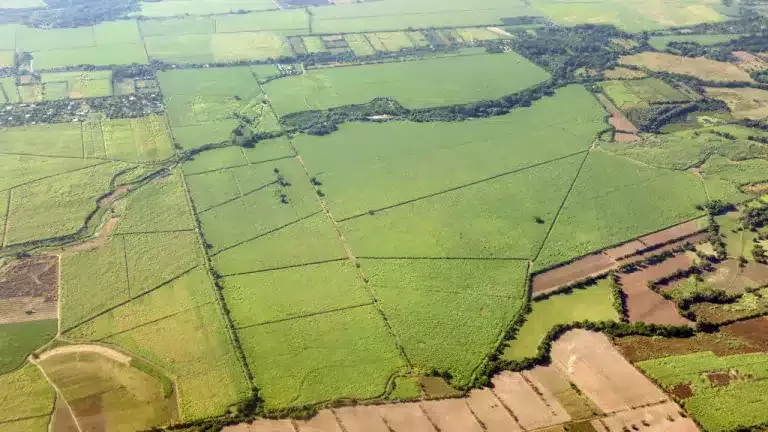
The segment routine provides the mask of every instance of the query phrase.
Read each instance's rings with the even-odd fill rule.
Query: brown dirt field
[[[403,404],[392,404],[377,406],[378,413],[392,432],[437,432],[433,425],[417,403],[407,403]]]
[[[727,386],[730,382],[739,377],[731,374],[727,372],[712,372],[714,373],[709,373],[705,376],[711,384],[715,386]]]
[[[708,241],[708,233],[700,233],[668,244],[647,252],[635,256],[631,256],[618,261],[617,264],[620,265],[631,262],[634,262],[645,259],[650,256],[658,254],[666,251],[670,251],[678,247],[682,246],[685,242],[689,242],[693,244],[697,244]]]
[[[309,420],[303,421],[296,421],[297,431],[300,432],[343,432],[334,415],[330,410],[321,410],[316,416]]]
[[[648,379],[634,368],[611,344],[604,334],[580,330],[572,330],[561,337],[552,345],[552,362],[588,397],[605,413],[611,413],[668,400],[667,396]]]
[[[649,247],[669,242],[696,234],[700,230],[696,221],[689,221],[661,231],[641,237],[638,240]]]
[[[689,384],[679,384],[672,388],[670,392],[675,396],[680,399],[686,399],[692,397],[694,394]]]
[[[257,420],[249,424],[245,423],[225,428],[226,432],[295,432],[292,424],[290,420]]]
[[[614,141],[619,142],[632,142],[641,140],[641,137],[635,134],[626,133],[620,132],[616,132],[614,135]]]
[[[680,415],[680,408],[673,402],[666,403],[622,412],[610,417],[593,420],[592,423],[598,431],[605,432],[620,432],[628,430],[641,430],[645,432],[697,432],[700,430],[691,419]]]
[[[433,424],[437,426],[441,432],[483,432],[481,427],[463,399],[446,399],[439,401],[425,401],[420,404]]]
[[[51,319],[58,319],[58,303],[55,301],[48,301],[43,297],[17,297],[8,299],[0,299],[0,324],[24,322]]]
[[[758,57],[748,52],[744,51],[735,51],[731,53],[735,57],[740,61],[736,65],[743,70],[749,73],[760,70],[768,68],[768,64]]]
[[[74,414],[82,430],[97,432],[107,432],[107,424],[103,409],[103,394],[96,394],[88,397],[70,401]]]
[[[724,307],[725,305],[716,304],[705,302],[695,304],[692,308],[697,317],[697,319],[717,324],[733,320],[741,319],[750,316],[757,311],[753,310],[729,310]]]
[[[515,415],[519,424],[526,430],[535,429],[551,426],[569,421],[570,416],[549,390],[532,386],[530,382],[520,373],[504,371],[492,379],[494,395]]]
[[[545,388],[549,390],[560,403],[573,420],[584,419],[592,417],[599,414],[597,407],[593,407],[587,399],[572,387],[570,382],[557,367],[550,365],[546,366],[537,366],[532,370],[523,372],[530,382],[534,383],[540,388]]]
[[[470,392],[466,401],[470,409],[481,423],[486,432],[518,432],[523,430],[507,410],[490,389],[477,389]]]
[[[754,262],[748,262],[741,270],[739,277],[745,279],[744,286],[751,287],[757,287],[765,285],[768,281],[768,266],[766,265]]]
[[[635,254],[641,250],[646,248],[646,245],[641,242],[637,240],[633,240],[620,246],[610,249],[605,250],[604,253],[613,259],[617,261],[621,259]]]
[[[689,354],[699,352],[711,351],[719,356],[723,356],[765,351],[768,346],[768,340],[762,344],[757,340],[750,340],[746,330],[752,326],[751,322],[757,320],[751,320],[738,323],[746,328],[740,328],[734,329],[735,324],[726,327],[719,333],[710,334],[702,333],[690,338],[672,338],[668,339],[638,336],[631,336],[613,339],[613,343],[626,359],[633,363],[672,356]],[[756,325],[756,333],[762,330]]]
[[[768,351],[768,317],[760,317],[758,318],[742,321],[728,325],[721,330],[729,335],[743,339],[753,348],[757,351]]]
[[[347,432],[389,432],[388,428],[378,414],[376,407],[370,406],[359,406],[357,407],[346,407],[334,409],[334,411],[343,428]]]
[[[58,297],[58,268],[59,260],[57,256],[40,255],[11,262],[0,270],[0,299],[19,297],[42,297],[49,301],[56,301]]]
[[[537,275],[533,277],[532,286],[533,295],[542,294],[562,286],[584,278],[588,276],[602,273],[609,270],[615,266],[615,262],[606,255],[601,253],[587,256],[577,260],[572,263]]]
[[[115,217],[110,219],[96,236],[94,239],[62,249],[61,253],[76,253],[103,247],[105,245],[110,234],[114,229],[119,221],[119,218]]]
[[[621,131],[636,133],[639,131],[624,115],[619,112],[614,112],[612,116],[609,120],[609,122],[616,130]]]
[[[692,263],[691,258],[684,254],[680,254],[655,266],[649,267],[631,274],[621,275],[621,284],[627,298],[628,319],[632,322],[643,321],[649,323],[672,325],[687,325],[691,323],[678,313],[675,303],[650,290],[647,285],[648,281],[655,280],[663,276],[670,274],[676,270],[689,267]]]
[[[53,432],[80,432],[69,409],[58,397],[55,406],[50,431]]]
[[[696,58],[692,58],[677,56],[672,54],[656,52],[645,52],[633,55],[620,57],[619,62],[622,64],[627,64],[646,68],[653,71],[665,71],[693,76],[704,80],[717,81],[729,81],[754,82],[749,74],[733,64],[711,60],[702,57]]]

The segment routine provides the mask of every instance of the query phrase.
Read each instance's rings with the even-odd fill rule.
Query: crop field
[[[507,343],[504,349],[503,358],[511,360],[520,360],[536,356],[539,345],[551,328],[558,324],[566,324],[579,321],[587,320],[596,322],[618,320],[617,313],[612,304],[612,296],[609,278],[604,278],[594,285],[565,294],[558,294],[541,301],[537,301],[532,304],[532,312],[526,317],[526,321],[520,328],[515,339]]]
[[[264,86],[279,114],[285,114],[295,112],[368,102],[376,97],[387,96],[410,108],[415,108],[455,104],[479,99],[494,98],[527,88],[547,79],[547,73],[515,53],[467,57],[462,56],[436,59],[310,70],[306,74],[273,81]],[[503,79],[510,74],[516,77],[514,81]]]
[[[768,423],[762,410],[768,348],[762,326],[746,320],[768,311],[768,265],[762,263],[768,206],[767,45],[759,30],[768,26],[761,5],[713,0],[531,0],[173,0],[134,2],[0,0],[0,377],[0,429],[15,432],[128,431],[183,426],[191,429],[282,430],[618,432],[640,428],[686,432],[697,428],[724,432]],[[576,323],[574,328],[538,349],[553,326]],[[633,368],[613,344],[661,387]],[[643,334],[628,342],[617,334]]]
[[[686,101],[690,100],[687,96],[665,82],[654,78],[645,78],[647,79],[633,80],[607,81],[602,83],[601,86],[606,94],[620,109],[624,110],[637,107],[643,107],[655,102]]]
[[[50,355],[39,362],[48,377],[61,392],[62,397],[67,401],[81,428],[92,429],[102,428],[118,431],[133,431],[165,424],[173,420],[173,412],[175,408],[172,404],[171,394],[165,394],[162,384],[152,376],[136,368],[95,352],[63,352]]]
[[[638,366],[648,375],[665,388],[684,395],[682,403],[695,419],[709,431],[727,431],[768,421],[765,411],[766,379],[768,375],[768,356],[761,354],[748,354],[719,357],[710,352],[703,352],[694,354],[670,357],[640,362]]]

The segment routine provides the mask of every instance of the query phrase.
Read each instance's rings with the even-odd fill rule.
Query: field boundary
[[[47,176],[42,177],[25,182],[17,184],[8,188],[4,189],[0,189],[0,192],[20,187],[29,185],[40,181],[45,180],[59,176],[71,174],[80,171],[98,167],[104,165],[112,163],[124,163],[121,161],[117,161],[103,160],[102,162],[68,171],[54,174]],[[77,158],[73,158],[76,159],[81,160],[83,159]]]
[[[232,277],[252,274],[283,270],[324,264],[329,263],[351,260],[347,257],[342,258],[335,258],[326,260],[304,263],[290,265],[256,270],[221,275],[222,278]]]
[[[153,324],[196,309],[213,304],[215,300],[205,302],[173,313],[156,319],[151,320],[118,332],[110,334],[106,336],[98,338],[93,340],[95,342],[103,342],[107,339],[141,328],[145,326]]]
[[[373,301],[344,307],[331,309],[315,312],[278,319],[260,322],[236,327],[237,330],[247,329],[249,328],[267,325],[300,319],[323,315],[370,306],[374,305]]]
[[[399,202],[394,204],[376,209],[372,209],[367,212],[357,214],[337,220],[341,223],[354,219],[383,211],[388,210],[422,200],[453,192],[500,178],[511,175],[542,166],[570,158],[583,153],[589,153],[589,149],[548,160],[529,165],[481,179],[429,194],[404,201]]]
[[[300,222],[322,213],[322,210],[320,210],[298,219],[290,222],[284,225],[277,227],[253,237],[234,244],[221,249],[211,254],[211,257],[214,257],[224,252],[237,247],[258,239],[269,235]]]
[[[400,257],[394,256],[358,256],[357,258],[361,260],[363,259],[372,260],[457,260],[480,261],[529,261],[529,258],[517,257],[455,257],[449,256],[443,257],[435,256],[437,257],[417,256],[404,256]]]
[[[9,223],[12,194],[13,187],[8,190],[8,195],[5,212],[3,224],[3,228],[2,235],[0,239],[0,248],[5,247],[6,241],[7,232]]]
[[[271,162],[294,158],[295,156],[291,155],[285,156],[269,159],[257,161],[250,161],[243,152],[243,157],[248,162],[241,164],[197,172],[184,174],[188,177],[192,177],[226,170],[239,168]],[[242,150],[242,146],[237,146],[240,147]]]
[[[141,235],[164,234],[168,234],[190,232],[194,232],[194,229],[178,229],[174,230],[168,230],[146,231],[124,232],[116,232],[111,235],[118,236]]]
[[[79,432],[83,432],[82,426],[81,426],[79,421],[71,407],[69,403],[61,391],[50,378],[42,366],[30,356],[29,359],[30,363],[36,366],[50,386],[54,389],[56,397],[54,400],[52,411],[49,415],[51,421],[49,421],[49,426],[52,420],[55,409],[56,402],[60,399],[66,406]]]
[[[255,189],[246,193],[242,193],[236,179],[235,178],[235,182],[239,193],[239,196],[214,205],[203,210],[198,211],[197,214],[200,215],[209,211],[226,205],[244,198],[250,195],[263,190],[277,183],[277,181],[273,181],[269,183],[262,185]]]

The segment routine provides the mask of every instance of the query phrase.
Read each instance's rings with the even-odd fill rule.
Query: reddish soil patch
[[[527,430],[542,428],[569,421],[571,417],[547,388],[540,388],[533,384],[520,373],[505,371],[492,379],[494,387],[493,392],[497,397],[515,416],[522,427]]]
[[[51,432],[79,432],[76,424],[68,407],[59,399],[57,399],[53,416],[51,428]]]
[[[718,334],[708,334],[702,333],[690,338],[659,338],[639,336],[631,336],[614,339],[613,343],[623,356],[633,363],[672,356],[710,351],[719,356],[723,356],[764,351],[759,347],[754,346],[725,330]]]
[[[752,347],[758,351],[768,351],[768,317],[761,317],[730,324],[722,329],[723,333],[743,339]]]
[[[103,399],[103,394],[98,394],[71,401],[70,403],[75,416],[78,420],[80,427],[84,430],[98,432],[107,431],[107,424],[104,412]]]
[[[633,240],[620,246],[613,248],[605,250],[604,253],[614,260],[619,260],[626,257],[636,254],[641,250],[646,248],[646,245],[637,240]]]
[[[692,236],[699,231],[698,224],[694,221],[690,221],[652,234],[649,234],[638,239],[649,247],[650,247],[686,237]]]
[[[103,247],[105,245],[110,234],[114,229],[119,221],[119,218],[115,217],[110,219],[105,225],[104,227],[97,235],[94,239],[62,249],[62,253],[76,253],[99,248]]]
[[[768,281],[768,265],[766,265],[754,262],[749,262],[741,269],[740,276],[746,279],[745,284],[750,287],[757,287],[765,285]]]
[[[58,297],[58,269],[59,259],[55,256],[45,256],[41,255],[12,262],[0,270],[0,299],[20,297],[41,297],[48,301],[56,301]]]
[[[607,271],[614,267],[615,263],[611,258],[606,255],[601,253],[587,256],[577,260],[572,263],[537,275],[533,277],[532,286],[533,295],[543,294],[564,285],[566,285],[585,278],[589,276],[596,275]]]
[[[434,425],[438,427],[441,432],[483,432],[482,428],[472,413],[463,399],[446,399],[438,401],[427,401],[420,403],[423,409]]]
[[[638,130],[620,111],[614,111],[609,121],[609,123],[618,131],[629,132],[635,134],[639,131]]]
[[[648,405],[668,400],[665,394],[660,390],[646,377],[637,371],[611,344],[604,334],[580,330],[572,330],[558,339],[552,346],[552,362],[586,395],[605,413],[610,413]]]
[[[436,430],[422,410],[418,403],[407,403],[405,404],[392,404],[377,406],[378,413],[392,432],[409,432],[413,431],[436,432]]]
[[[334,415],[330,410],[322,410],[314,418],[304,421],[296,421],[295,423],[298,432],[343,432]]]
[[[708,233],[700,233],[665,245],[638,255],[630,256],[618,261],[617,264],[621,265],[632,262],[643,260],[653,255],[656,255],[667,251],[671,251],[683,245],[684,243],[688,242],[695,244],[703,243],[708,241]]]
[[[648,282],[670,274],[679,269],[688,268],[692,263],[691,258],[684,254],[680,254],[655,266],[649,267],[634,273],[621,276],[621,285],[627,296],[627,303],[628,315],[630,322],[641,322],[670,325],[687,325],[691,322],[679,315],[675,303],[650,290],[648,286]]]
[[[691,388],[688,384],[678,384],[671,389],[671,393],[676,397],[680,399],[685,399],[689,398],[693,396],[693,392]]]
[[[123,195],[131,189],[127,185],[119,187],[109,194],[101,198],[98,202],[98,206],[101,207],[107,206],[112,204]]]
[[[633,142],[641,140],[641,137],[635,134],[620,132],[615,132],[614,135],[614,141],[619,142]]]
[[[710,383],[716,386],[727,386],[733,379],[738,378],[726,372],[714,372],[712,373],[708,373],[706,376]]]
[[[490,432],[518,432],[522,430],[515,420],[500,401],[496,397],[490,389],[471,390],[467,402],[470,409],[478,420],[482,422],[485,431]]]
[[[240,424],[228,427],[224,430],[228,432],[295,432],[295,431],[290,420],[256,420],[249,424],[247,423]]]

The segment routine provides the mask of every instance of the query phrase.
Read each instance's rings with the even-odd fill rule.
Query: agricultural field
[[[768,424],[762,411],[768,328],[754,317],[768,313],[768,173],[768,125],[765,121],[766,46],[761,8],[748,2],[695,1],[447,0],[166,0],[153,2],[0,0],[0,399],[0,429],[15,432],[127,431],[157,429],[251,431],[480,431],[615,432],[641,429],[688,432],[698,428],[728,432]]]
[[[273,81],[264,86],[265,92],[269,95],[279,115],[308,110],[326,109],[337,106],[366,103],[377,97],[390,97],[409,108],[416,108],[455,104],[479,99],[499,97],[537,84],[547,78],[547,73],[513,52],[504,54],[467,57],[462,56],[436,59],[310,70],[306,74]],[[518,78],[513,81],[507,81],[502,78],[510,73]],[[481,76],[466,73],[467,67],[480,72]]]

